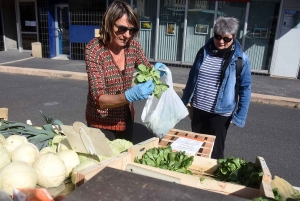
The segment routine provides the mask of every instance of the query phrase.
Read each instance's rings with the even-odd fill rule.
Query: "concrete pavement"
[[[20,53],[16,51],[7,51],[5,52],[0,52],[0,73],[10,73],[27,75],[42,76],[47,77],[68,79],[83,80],[87,80],[87,75],[85,71],[85,65],[84,61],[68,60],[70,61],[62,60],[57,60],[42,58],[44,59],[35,58],[31,57],[30,53]],[[296,108],[300,108],[300,80],[276,78],[260,75],[252,75],[253,79],[251,101],[260,103],[277,105]],[[184,89],[186,81],[188,76],[189,70],[188,68],[170,67],[173,79],[175,91],[180,92]]]

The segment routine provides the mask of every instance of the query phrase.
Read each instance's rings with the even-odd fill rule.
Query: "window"
[[[208,40],[212,35],[213,23],[214,23],[215,1],[206,1],[190,0],[189,3],[187,21],[187,27],[186,34],[185,47],[184,62],[191,63],[193,62],[198,51],[201,47],[205,45]]]
[[[261,0],[257,1],[258,0],[253,0],[250,4],[250,8],[248,21],[247,32],[246,34],[244,51],[248,56],[251,62],[251,68],[259,71],[262,70],[269,70],[274,45],[275,35],[278,17],[280,4],[280,0],[269,1],[265,0],[265,1]]]

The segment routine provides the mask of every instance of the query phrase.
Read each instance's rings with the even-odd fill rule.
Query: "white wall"
[[[284,9],[295,10],[300,10],[300,0],[282,0],[282,3],[278,22],[276,39],[272,59],[272,63],[270,71],[271,76],[288,77],[293,78],[297,78],[299,77],[297,73],[299,67],[300,55],[295,52],[299,52],[299,48],[296,44],[300,43],[300,39],[296,36],[294,32],[299,32],[299,29],[295,29],[287,30],[286,28],[282,29],[283,23],[284,13]],[[289,53],[296,53],[294,55]]]

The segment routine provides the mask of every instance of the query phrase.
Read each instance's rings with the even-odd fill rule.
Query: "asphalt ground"
[[[30,52],[18,52],[17,50],[1,51],[0,54],[0,72],[33,75],[58,78],[71,79],[87,80],[87,77],[85,67],[85,62],[80,60],[59,60],[44,58],[32,58]],[[292,79],[273,77],[261,75],[252,75],[253,82],[252,83],[252,97],[251,101],[261,103],[277,105],[283,106],[300,108],[300,80],[296,79]],[[173,67],[169,67],[171,71],[175,90],[181,93],[185,86],[189,72],[189,68]]]

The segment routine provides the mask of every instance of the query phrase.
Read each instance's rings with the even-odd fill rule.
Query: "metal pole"
[[[154,54],[154,61],[158,60],[157,59],[158,44],[159,28],[159,22],[160,6],[160,0],[157,0],[157,9],[156,22],[156,26],[155,39]]]
[[[218,15],[218,1],[215,1],[215,6],[214,19],[214,26],[216,22],[216,20],[218,16],[217,13]],[[213,28],[212,26],[210,33],[210,37],[212,37],[213,32]]]
[[[22,44],[21,34],[20,21],[19,5],[19,1],[17,0],[15,2],[16,19],[17,23],[16,22],[17,29],[18,45],[19,52],[22,52],[23,49]]]
[[[276,60],[278,55],[277,54],[278,50],[278,46],[280,34],[282,22],[284,13],[283,8],[283,1],[285,0],[281,0],[280,5],[278,17],[276,28],[275,38],[274,42],[272,55],[271,64],[268,71],[270,74],[271,75],[273,74],[275,67]]]
[[[185,55],[185,48],[186,50],[185,46],[186,42],[185,43],[186,39],[187,23],[188,7],[188,0],[184,1],[186,2],[185,7],[185,12],[184,21],[183,40],[182,50],[181,65],[184,61]]]
[[[244,49],[246,36],[247,32],[248,19],[249,15],[250,6],[250,2],[247,2],[245,17],[245,21],[243,33],[242,42],[242,49]]]

